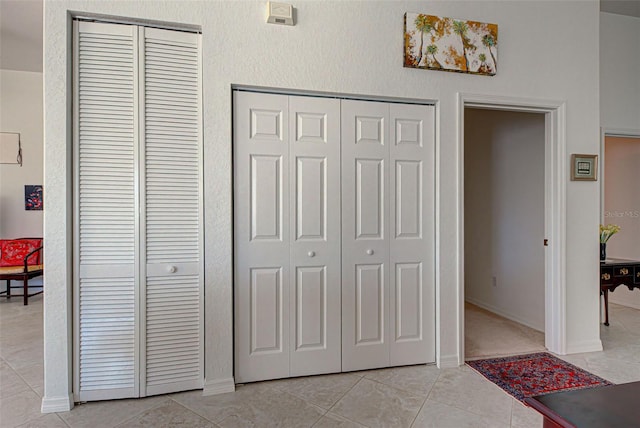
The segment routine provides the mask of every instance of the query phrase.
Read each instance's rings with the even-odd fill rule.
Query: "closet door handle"
[[[317,254],[313,251],[309,251],[308,253],[308,257],[313,257]]]
[[[372,255],[374,254],[374,250],[370,249],[367,249],[366,252],[367,255]]]
[[[177,271],[177,267],[175,266],[170,266],[166,268],[169,273],[175,273]]]

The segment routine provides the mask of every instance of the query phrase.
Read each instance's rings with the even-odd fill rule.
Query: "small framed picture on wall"
[[[571,161],[571,181],[597,181],[597,155],[583,154],[572,154]]]
[[[25,210],[32,211],[38,211],[43,210],[43,185],[25,185]]]

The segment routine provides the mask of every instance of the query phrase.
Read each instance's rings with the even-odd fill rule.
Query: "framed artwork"
[[[491,76],[497,73],[498,24],[484,23],[424,14],[406,12],[404,18],[404,67],[487,75]]]
[[[571,159],[571,181],[597,181],[597,155],[583,154],[572,154]]]
[[[43,185],[25,185],[25,210],[43,210]]]
[[[0,164],[17,164],[22,166],[22,161],[21,134],[13,132],[0,132]]]

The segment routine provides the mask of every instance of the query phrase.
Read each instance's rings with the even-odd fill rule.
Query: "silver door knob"
[[[375,252],[371,249],[368,249],[366,252],[367,255],[373,255],[374,253]]]
[[[175,273],[177,271],[177,267],[175,266],[169,266],[167,269],[168,272],[171,273]]]
[[[317,254],[313,251],[309,251],[308,253],[308,257],[313,257]]]

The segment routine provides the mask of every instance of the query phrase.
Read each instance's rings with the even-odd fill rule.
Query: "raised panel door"
[[[291,197],[290,214],[291,261],[290,282],[290,376],[297,376],[341,371],[340,314],[340,259],[341,255],[340,236],[340,101],[334,99],[290,96],[289,101],[289,119],[290,193]]]
[[[389,296],[388,241],[389,219],[388,182],[389,166],[389,113],[388,104],[362,101],[342,100],[342,248],[342,371],[358,370],[388,366],[389,360],[388,300]]]
[[[289,296],[290,280],[289,205],[288,100],[286,96],[245,92],[234,92],[234,228],[235,283],[234,287],[235,321],[235,376],[237,383],[289,376]]]
[[[391,133],[389,146],[390,154],[390,193],[389,198],[391,202],[389,244],[390,282],[390,315],[389,319],[390,339],[390,366],[435,362],[435,292],[434,251],[435,245],[434,196],[434,125],[434,106],[390,104]]]

